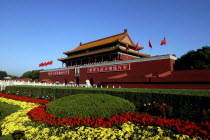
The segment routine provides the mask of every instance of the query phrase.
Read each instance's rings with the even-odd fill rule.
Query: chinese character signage
[[[119,71],[123,71],[130,70],[130,64],[121,64],[117,65],[111,65],[107,66],[93,67],[87,69],[87,73],[91,73],[106,72]]]
[[[48,76],[61,75],[68,75],[69,74],[69,70],[59,70],[61,71],[56,71],[48,72]]]

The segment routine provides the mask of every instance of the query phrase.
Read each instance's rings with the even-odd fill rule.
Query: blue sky
[[[210,46],[210,0],[0,0],[0,70],[5,71],[9,74],[20,76],[27,71],[41,69],[37,66],[41,63],[53,60],[54,64],[43,68],[48,69],[62,67],[62,63],[56,59],[65,57],[64,52],[71,50],[78,46],[80,42],[84,43],[121,33],[126,27],[130,36],[134,43],[139,42],[141,46],[146,47],[139,52],[154,55],[175,54],[179,57],[191,50],[196,50],[206,45]],[[167,46],[160,46],[160,42],[165,36],[167,41]],[[152,39],[153,49],[148,48],[148,41]]]

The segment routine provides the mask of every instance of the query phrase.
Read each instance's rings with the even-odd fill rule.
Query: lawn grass
[[[14,140],[11,134],[3,136],[0,136],[0,140]]]
[[[19,111],[17,110],[22,109],[20,107],[12,105],[6,103],[0,102],[0,122],[4,120],[3,119],[7,116],[8,116],[13,113]],[[13,140],[12,136],[10,133],[9,135],[3,136],[0,135],[0,140]]]
[[[12,105],[10,105],[6,103],[0,102],[0,121],[1,121],[7,116],[8,116],[13,113],[19,111],[17,110],[22,109],[20,107]]]

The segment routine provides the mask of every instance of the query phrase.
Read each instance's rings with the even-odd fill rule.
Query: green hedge
[[[46,109],[46,110],[49,114],[53,114],[60,118],[76,117],[79,116],[83,118],[98,117],[111,117],[112,115],[126,113],[130,113],[135,112],[135,105],[131,102],[122,98],[117,97],[105,94],[76,94],[78,95],[73,95],[60,98],[47,104]]]
[[[27,97],[39,98],[43,98],[51,100],[54,100],[65,96],[77,94],[83,94],[94,93],[107,94],[120,97],[128,100],[134,103],[136,107],[138,112],[141,112],[144,106],[144,104],[153,102],[153,101],[166,104],[173,107],[173,117],[177,118],[198,120],[202,119],[202,113],[203,109],[210,109],[210,90],[182,90],[160,89],[144,89],[122,88],[92,88],[64,87],[30,86],[7,86],[5,92],[8,94],[19,95]]]

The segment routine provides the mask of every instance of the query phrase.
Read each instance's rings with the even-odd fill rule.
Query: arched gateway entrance
[[[94,81],[91,77],[90,82],[91,86],[93,86],[94,82]]]
[[[79,85],[79,77],[76,77],[75,80],[74,84],[75,83],[77,85]]]
[[[65,78],[65,85],[67,85],[67,80]]]

